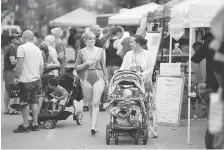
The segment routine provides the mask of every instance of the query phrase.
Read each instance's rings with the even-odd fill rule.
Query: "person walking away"
[[[108,77],[109,83],[115,71],[119,69],[122,63],[122,58],[116,54],[117,52],[117,50],[120,44],[119,40],[122,38],[124,30],[121,26],[117,26],[113,28],[112,27],[110,34],[111,35],[107,42],[106,43],[106,47],[105,45],[106,51],[105,49],[106,55],[106,64],[108,73]]]
[[[59,28],[54,28],[51,30],[51,34],[55,37],[55,48],[57,52],[57,56],[58,60],[59,61],[61,66],[60,71],[60,73],[64,74],[62,73],[64,73],[66,57],[65,56],[66,48],[64,42],[62,40],[63,31]]]
[[[40,79],[42,75],[44,68],[44,64],[42,54],[39,48],[33,43],[34,34],[31,30],[27,30],[23,32],[22,37],[22,42],[25,44],[20,45],[17,50],[17,58],[18,58],[15,71],[15,76],[16,78],[14,82],[17,83],[19,82],[20,92],[21,92],[20,96],[20,100],[23,101],[28,101],[28,103],[23,105],[21,105],[22,116],[23,120],[23,124],[19,125],[18,128],[13,131],[15,133],[23,133],[31,131],[37,131],[39,130],[38,121],[38,115],[37,94],[40,87]],[[30,105],[33,119],[31,124],[29,125],[28,121],[29,111],[29,103]]]
[[[149,134],[150,137],[155,138],[158,136],[157,131],[157,125],[156,110],[156,106],[154,93],[154,88],[151,80],[154,66],[153,65],[152,59],[148,51],[142,48],[142,45],[144,45],[148,42],[140,35],[136,34],[133,38],[132,36],[130,43],[133,50],[126,53],[126,54],[123,60],[120,70],[134,70],[138,72],[138,73],[142,75],[145,87],[145,90],[148,95],[151,95],[147,101],[148,105],[147,112],[148,128]]]
[[[78,51],[78,53],[76,61],[76,70],[80,71],[79,76],[81,80],[82,88],[84,99],[88,101],[89,111],[92,121],[91,133],[94,135],[97,131],[97,125],[99,110],[99,105],[102,94],[104,90],[105,84],[106,83],[107,85],[107,73],[105,63],[105,56],[103,51],[101,48],[94,46],[95,44],[95,38],[96,38],[95,34],[91,32],[88,32],[84,34],[84,40],[86,44],[86,47]]]
[[[3,77],[5,84],[4,102],[5,109],[4,114],[15,114],[19,113],[15,110],[13,109],[10,110],[10,100],[9,89],[12,84],[14,84],[15,74],[14,69],[16,65],[17,59],[16,55],[17,49],[17,48],[21,43],[21,39],[20,35],[14,34],[10,36],[10,44],[6,46],[4,56],[4,62]]]

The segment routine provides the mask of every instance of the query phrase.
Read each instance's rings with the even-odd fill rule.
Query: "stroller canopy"
[[[111,80],[109,88],[109,95],[112,94],[118,85],[119,83],[124,82],[129,82],[133,83],[140,89],[143,94],[145,94],[145,91],[144,82],[141,76],[139,75],[134,71],[124,70],[125,71],[120,71],[116,74],[115,74]]]

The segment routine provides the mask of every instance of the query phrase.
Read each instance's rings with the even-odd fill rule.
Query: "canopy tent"
[[[189,97],[195,97],[195,93],[191,93],[191,62],[192,50],[192,46],[195,41],[195,28],[198,27],[210,27],[211,22],[212,20],[218,12],[224,5],[224,1],[222,0],[187,0],[177,5],[177,6],[171,9],[171,20],[169,26],[170,29],[181,28],[190,28],[189,47],[189,63],[188,84],[188,97],[189,95],[188,102],[188,126],[187,141],[189,145],[190,143],[190,114],[191,98]],[[172,36],[170,36],[170,42],[171,40],[170,45],[172,45]],[[171,46],[170,48],[170,60],[171,58]]]
[[[171,9],[171,17],[170,26],[172,29],[172,25],[174,27],[210,27],[211,20],[224,5],[224,0],[187,0],[177,5]]]
[[[49,24],[52,26],[74,26],[85,27],[90,26],[97,23],[96,22],[97,14],[88,11],[82,8],[79,8],[62,16],[51,21],[50,22]]]
[[[124,25],[139,25],[141,19],[143,15],[148,13],[149,12],[154,12],[156,8],[157,8],[161,5],[159,5],[155,3],[151,3],[144,5],[130,9],[113,16],[109,18],[109,24]]]
[[[186,0],[173,0],[171,1],[170,1],[167,3],[159,7],[155,10],[154,19],[157,19],[170,18],[171,11],[171,7],[172,8],[182,2]]]

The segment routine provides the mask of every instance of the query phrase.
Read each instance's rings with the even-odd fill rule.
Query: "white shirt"
[[[22,71],[20,76],[19,77],[19,82],[32,82],[37,80],[40,79],[40,66],[43,65],[44,65],[44,63],[41,51],[35,44],[31,42],[28,42],[24,44],[19,46],[17,50],[17,57],[24,58],[24,60],[22,66]]]
[[[154,68],[152,58],[150,54],[149,54],[147,50],[143,50],[145,51],[142,51],[141,59],[135,61],[138,61],[138,65],[140,65],[141,66],[143,70],[142,75],[144,80],[147,81],[152,78],[151,77]],[[124,57],[123,62],[119,70],[131,70],[133,64],[134,50],[130,50],[132,51],[127,52],[125,56]]]

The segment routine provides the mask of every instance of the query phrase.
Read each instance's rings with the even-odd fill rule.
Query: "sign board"
[[[180,76],[181,74],[181,63],[160,63],[160,75],[170,76],[174,75],[172,76]]]
[[[182,76],[159,76],[157,77],[156,88],[156,94],[155,98],[157,111],[158,112],[157,119],[159,124],[164,125],[179,126],[181,110],[182,105],[182,101],[184,85],[184,77]]]
[[[146,35],[145,40],[146,38],[148,42],[147,43],[148,50],[149,54],[152,58],[153,66],[155,66],[156,61],[159,49],[159,48],[161,41],[162,33],[160,32],[147,32]]]

